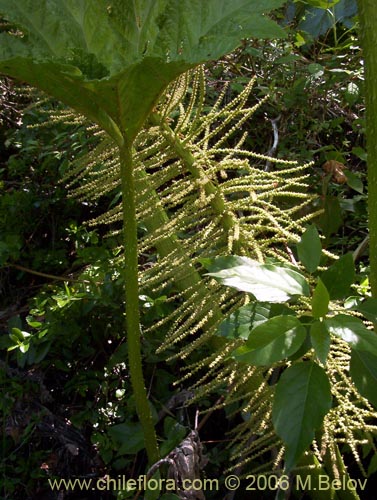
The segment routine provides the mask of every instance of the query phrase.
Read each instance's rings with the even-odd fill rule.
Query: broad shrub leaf
[[[377,383],[377,357],[369,352],[359,351],[353,351],[351,356],[350,371],[351,376],[360,394],[366,398],[377,408],[377,393],[376,389]]]
[[[144,448],[144,437],[142,429],[140,423],[123,423],[111,426],[108,430],[109,434],[116,444],[119,455],[134,454],[138,452]]]
[[[29,83],[51,94],[96,122],[122,146],[122,136],[131,141],[139,130],[160,94],[172,80],[190,68],[209,60],[214,60],[236,48],[242,39],[250,37],[265,38],[275,38],[285,36],[284,31],[274,22],[263,16],[266,11],[282,6],[284,0],[208,0],[204,2],[188,0],[145,0],[141,2],[125,0],[0,0],[0,13],[7,20],[17,25],[25,36],[18,36],[4,32],[0,34],[0,72]]]
[[[304,2],[311,6],[306,11],[302,21],[299,24],[298,29],[306,32],[316,38],[324,34],[331,29],[335,23],[342,24],[348,28],[354,26],[352,19],[357,13],[357,0],[307,0]]]
[[[323,317],[327,314],[330,297],[326,287],[319,278],[316,288],[314,290],[312,298],[312,313],[314,318],[318,318]]]
[[[165,456],[178,445],[184,439],[187,434],[187,428],[181,424],[171,417],[167,416],[164,421],[164,434],[166,438],[161,444],[160,449],[161,456]]]
[[[310,225],[303,234],[300,241],[297,245],[298,256],[300,260],[308,272],[313,273],[317,268],[320,262],[322,252],[322,248],[321,243],[319,236],[318,231],[315,225]]]
[[[263,323],[273,316],[289,314],[294,314],[289,308],[282,304],[259,303],[255,301],[239,308],[222,322],[218,331],[218,335],[228,338],[236,338],[247,339],[252,329]]]
[[[366,319],[375,323],[377,322],[377,299],[371,298],[369,298],[362,302],[359,302],[359,300],[354,308],[365,316]]]
[[[318,219],[318,226],[322,229],[323,235],[327,238],[338,231],[343,222],[342,211],[338,198],[334,196],[330,196],[326,195],[324,202],[324,211]]]
[[[237,349],[233,354],[236,360],[259,366],[269,365],[288,357],[295,353],[300,347],[306,339],[306,329],[295,316],[276,316],[266,321],[252,330],[244,346]]]
[[[304,451],[308,448],[314,437],[315,430],[321,427],[324,417],[331,408],[332,400],[329,380],[324,370],[314,362],[301,362],[291,366],[283,373],[276,387],[272,413],[273,424],[276,431],[286,445],[285,465],[287,470],[291,470],[300,458]]]
[[[315,321],[311,326],[310,331],[311,342],[317,356],[320,361],[324,364],[326,363],[328,354],[330,349],[331,339],[325,324],[319,321]]]
[[[329,293],[331,299],[337,299],[344,298],[349,293],[350,287],[354,281],[355,277],[355,269],[352,254],[349,253],[341,257],[324,272],[320,276]]]
[[[246,257],[230,256],[232,257],[221,257],[221,264],[230,262],[232,266],[215,272],[210,272],[209,275],[216,278],[225,285],[241,291],[251,293],[258,301],[265,302],[285,302],[298,295],[309,295],[309,287],[304,277],[299,273],[290,269],[268,264],[263,264]],[[218,270],[217,259],[214,259],[213,264]]]
[[[304,356],[307,352],[311,350],[313,346],[312,345],[310,336],[306,328],[306,336],[303,343],[301,345],[298,350],[288,357],[287,360],[292,362],[298,360]]]
[[[362,180],[357,175],[352,172],[348,170],[345,170],[344,173],[346,175],[347,179],[347,183],[349,187],[362,194],[364,192],[364,188]]]
[[[344,340],[349,343],[352,349],[359,351],[365,351],[377,356],[377,334],[374,332],[367,329],[361,320],[344,314],[339,314],[333,318],[325,319],[324,323],[329,332],[334,334],[340,337]]]

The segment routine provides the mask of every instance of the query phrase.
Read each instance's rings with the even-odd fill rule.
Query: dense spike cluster
[[[273,430],[271,419],[271,396],[273,389],[268,382],[271,375],[256,367],[237,366],[229,356],[238,342],[224,344],[213,337],[224,318],[242,304],[244,298],[205,276],[201,263],[204,258],[233,253],[250,256],[261,262],[268,256],[281,261],[290,261],[286,243],[298,241],[305,223],[315,215],[308,210],[313,198],[308,194],[306,180],[310,173],[310,166],[268,157],[244,148],[251,117],[264,102],[249,106],[253,79],[235,99],[225,104],[226,87],[212,106],[206,107],[205,76],[203,68],[196,72],[185,74],[168,89],[136,140],[134,146],[135,177],[138,195],[137,204],[138,221],[145,229],[139,241],[140,254],[157,255],[157,260],[139,271],[142,292],[155,297],[169,289],[167,301],[175,304],[175,310],[148,329],[145,334],[163,328],[166,333],[159,352],[180,344],[173,357],[186,358],[200,346],[209,344],[211,348],[208,356],[188,366],[180,381],[195,377],[196,399],[217,389],[225,389],[225,400],[217,406],[240,402],[237,409],[245,415],[244,421],[233,432],[233,468],[255,461],[264,464],[253,472],[278,470],[281,465],[283,447]],[[361,428],[364,436],[377,429],[367,423],[373,412],[366,400],[358,396],[347,373],[349,358],[344,342],[337,340],[333,345],[327,370],[331,377],[333,394],[337,404],[325,419],[324,439],[321,450],[313,451],[321,461],[324,449],[331,450],[332,443],[348,441],[359,465],[357,450]],[[114,233],[122,218],[120,175],[116,150],[108,138],[98,131],[99,142],[96,148],[75,162],[66,179],[74,194],[81,199],[95,199],[111,193],[118,202],[106,213],[93,220],[90,224],[110,224]],[[265,169],[266,161],[273,167]]]

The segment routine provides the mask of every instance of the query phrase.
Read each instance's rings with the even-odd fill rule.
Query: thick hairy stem
[[[360,38],[361,38],[365,68],[366,115],[366,132],[368,159],[368,198],[370,247],[370,282],[373,296],[377,298],[377,84],[377,12],[375,0],[358,0],[360,28]]]
[[[148,458],[151,465],[159,459],[159,453],[155,431],[143,376],[142,365],[140,330],[139,298],[138,281],[138,263],[137,230],[135,203],[135,194],[133,168],[132,153],[131,145],[127,144],[120,149],[120,159],[122,186],[123,221],[124,241],[125,273],[126,326],[128,347],[130,377],[138,415],[143,431]]]

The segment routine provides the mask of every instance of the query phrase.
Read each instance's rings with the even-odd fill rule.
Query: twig
[[[298,264],[292,251],[287,244],[283,245],[285,246],[287,253],[293,265],[294,264],[297,268],[298,266]]]
[[[353,258],[354,262],[361,256],[369,244],[369,234],[368,234],[359,245],[353,253]]]
[[[268,152],[267,151],[267,156],[274,158],[276,154],[277,149],[279,140],[279,136],[277,124],[281,117],[281,115],[273,119],[270,119],[273,131],[273,136],[274,138],[272,146]],[[271,167],[271,161],[267,160],[264,171],[270,171]]]
[[[67,281],[81,283],[85,283],[89,284],[93,282],[87,280],[83,280],[72,278],[62,276],[58,276],[33,270],[17,264],[8,264],[7,267],[11,267],[37,276],[44,277],[49,279],[62,281],[66,282]],[[95,284],[99,284],[101,283],[97,283]]]

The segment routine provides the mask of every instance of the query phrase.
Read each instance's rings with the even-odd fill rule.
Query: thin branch
[[[273,144],[269,151],[268,150],[267,156],[270,157],[275,158],[279,140],[279,136],[277,124],[280,119],[280,115],[274,119],[270,119],[273,131],[273,138],[274,136]],[[265,171],[270,171],[271,167],[271,161],[267,160],[265,167]]]
[[[84,280],[73,278],[61,276],[58,276],[38,271],[33,270],[17,264],[8,264],[7,267],[11,267],[27,273],[46,278],[59,281],[67,282],[67,281],[71,282],[82,283],[90,284],[94,282],[92,282],[88,280]],[[95,282],[95,284],[100,284],[99,282]]]

